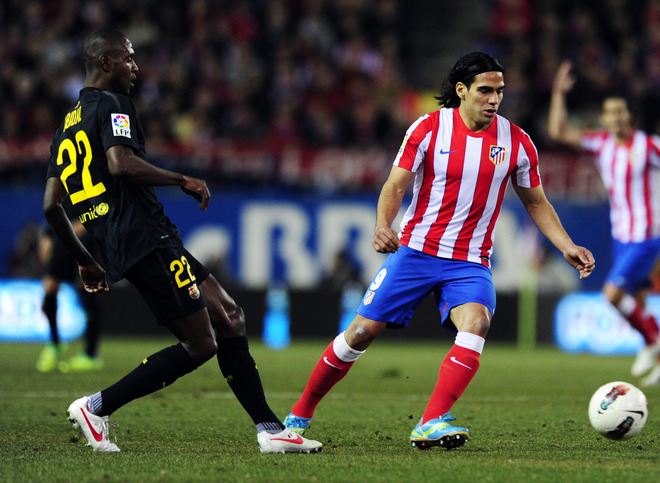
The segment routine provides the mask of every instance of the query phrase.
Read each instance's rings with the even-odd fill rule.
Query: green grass
[[[79,375],[38,373],[33,365],[42,346],[22,344],[0,344],[0,481],[308,481],[331,482],[379,481],[573,481],[660,481],[660,419],[657,412],[660,387],[644,388],[651,407],[651,416],[642,434],[628,441],[612,442],[596,434],[589,425],[586,406],[594,389],[611,380],[628,380],[632,358],[565,354],[547,346],[529,353],[505,345],[487,344],[477,376],[453,410],[458,424],[468,426],[473,437],[462,449],[420,451],[410,446],[408,436],[422,412],[436,380],[438,367],[449,347],[449,342],[377,341],[320,405],[308,436],[325,443],[323,453],[312,455],[260,455],[253,425],[231,393],[213,360],[165,390],[133,402],[117,411],[112,419],[120,425],[117,434],[121,454],[94,453],[66,420],[65,409],[73,399],[108,386],[149,355],[173,341],[156,339],[138,340],[103,339],[101,352],[107,366],[102,372]],[[297,341],[286,351],[270,351],[255,340],[250,343],[272,408],[283,418],[299,395],[312,368],[328,341]]]

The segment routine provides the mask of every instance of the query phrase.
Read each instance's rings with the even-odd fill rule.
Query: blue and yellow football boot
[[[448,422],[456,420],[451,413],[446,413],[440,418],[430,420],[425,423],[420,425],[421,421],[415,427],[411,434],[410,439],[412,446],[423,450],[428,449],[433,446],[440,446],[449,449],[457,448],[465,444],[469,439],[470,432],[467,428],[451,426]]]

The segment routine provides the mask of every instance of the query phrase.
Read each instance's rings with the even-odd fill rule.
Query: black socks
[[[240,403],[250,416],[257,427],[263,426],[263,423],[273,423],[273,425],[267,424],[268,428],[272,431],[278,428],[283,431],[284,427],[280,422],[267,403],[256,364],[249,351],[247,338],[243,336],[224,339],[218,339],[218,351],[217,358],[222,373]]]
[[[42,310],[46,316],[48,320],[49,325],[51,332],[51,341],[55,346],[59,345],[60,340],[59,337],[57,323],[57,292],[52,293],[47,293],[43,299]]]
[[[96,414],[100,416],[109,415],[132,400],[145,396],[173,383],[178,378],[192,371],[198,367],[180,343],[162,350],[144,360],[138,367],[111,386],[101,391],[101,407]],[[250,353],[247,338],[243,336],[218,340],[218,351],[217,358],[222,373],[239,402],[251,418],[259,430],[267,430],[271,432],[282,431],[284,427],[267,403],[256,364]]]
[[[187,352],[180,343],[164,349],[148,357],[135,369],[113,385],[102,391],[102,407],[99,416],[109,415],[119,408],[131,401],[159,390],[171,384],[180,377],[195,370],[198,366],[190,357]]]

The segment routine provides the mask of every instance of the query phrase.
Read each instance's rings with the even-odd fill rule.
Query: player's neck
[[[477,120],[473,118],[458,107],[459,115],[464,124],[471,132],[477,133],[485,131],[493,124],[494,118],[489,119],[485,120]]]
[[[487,118],[483,117],[479,119],[474,115],[472,115],[468,109],[462,104],[457,108],[459,116],[467,128],[471,131],[475,133],[482,132],[488,129],[492,125],[495,118]]]
[[[626,129],[611,133],[614,135],[616,144],[624,144],[629,143],[631,139],[634,131],[632,128],[627,128],[629,129]]]
[[[85,80],[83,87],[86,88],[88,87],[95,88],[105,91],[112,91],[111,85],[107,78],[103,76],[99,75],[88,75]]]

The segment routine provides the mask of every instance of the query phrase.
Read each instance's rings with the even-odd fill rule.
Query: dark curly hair
[[[490,54],[485,52],[477,51],[465,55],[458,60],[451,69],[443,84],[440,95],[435,97],[441,106],[448,107],[458,107],[460,104],[460,99],[456,93],[456,83],[461,82],[469,88],[475,79],[476,75],[486,72],[504,72],[502,65]]]

